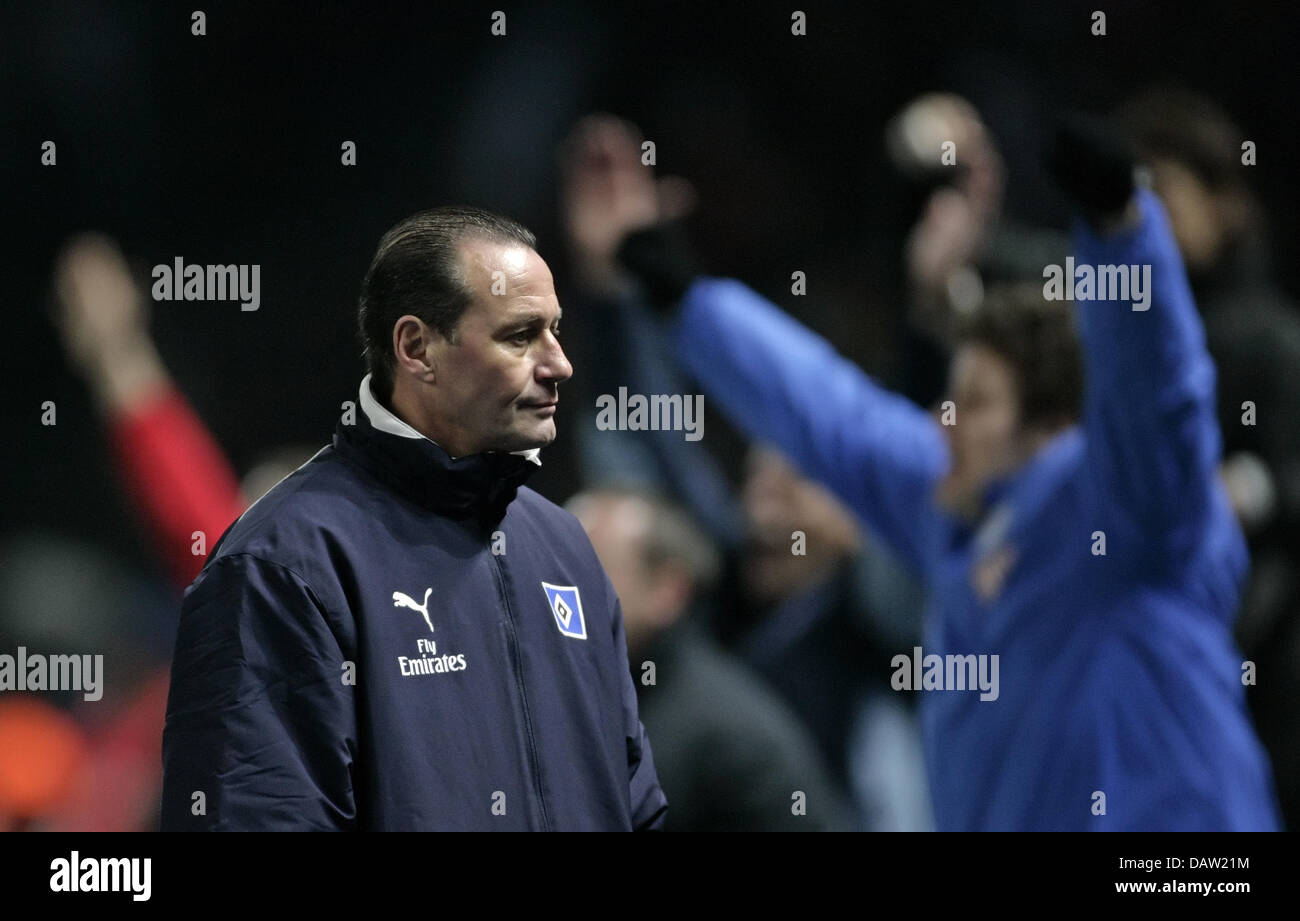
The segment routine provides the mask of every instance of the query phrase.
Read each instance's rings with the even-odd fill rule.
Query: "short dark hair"
[[[1081,414],[1084,381],[1082,358],[1072,312],[1065,302],[1045,299],[1041,285],[1021,282],[991,286],[980,307],[959,325],[958,341],[983,345],[998,355],[1013,368],[1020,400],[1022,426],[1054,428],[1077,421]]]
[[[411,313],[453,342],[456,326],[474,296],[463,275],[459,251],[461,244],[473,238],[537,248],[534,234],[518,222],[478,208],[463,206],[446,206],[419,212],[399,222],[383,235],[362,283],[358,312],[358,326],[364,358],[372,378],[372,388],[376,396],[385,402],[391,397],[397,365],[392,346],[393,327],[399,317]]]
[[[1223,109],[1207,96],[1178,86],[1152,86],[1129,99],[1118,108],[1117,118],[1143,157],[1150,158],[1170,158],[1188,167],[1212,190],[1244,187],[1244,174],[1239,161],[1242,132]]]

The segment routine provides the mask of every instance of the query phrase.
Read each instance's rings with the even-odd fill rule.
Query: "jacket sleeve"
[[[354,827],[356,814],[351,772],[357,739],[352,683],[346,683],[345,657],[314,592],[293,571],[244,553],[215,559],[187,592],[181,613],[163,741],[164,774],[161,830],[342,830]]]
[[[183,589],[196,578],[206,558],[191,552],[193,530],[207,534],[209,549],[246,507],[234,470],[186,398],[172,386],[130,410],[117,413],[110,419],[109,433],[119,471],[138,510],[150,524],[158,546],[176,580]]]
[[[948,450],[938,425],[921,407],[880,387],[828,343],[736,280],[702,278],[687,289],[671,334],[680,360],[734,424],[752,438],[768,442],[785,453],[804,474],[824,484],[863,519],[916,573],[923,571],[925,537],[936,513],[931,499],[936,482],[948,468]]]
[[[1137,543],[1175,560],[1196,546],[1204,532],[1214,499],[1221,442],[1215,414],[1215,369],[1205,344],[1204,332],[1165,212],[1152,192],[1139,190],[1140,224],[1110,237],[1098,236],[1079,221],[1074,232],[1079,265],[1151,267],[1145,309],[1135,306],[1141,299],[1075,302],[1086,367],[1084,414],[1087,467],[1100,506],[1131,540],[1141,535],[1159,538]]]
[[[628,663],[628,656],[621,607],[611,587],[610,595],[615,597],[613,613],[613,635],[616,658],[623,676],[622,689],[622,709],[627,757],[632,826],[634,831],[663,831],[668,804],[659,782],[648,737],[639,718],[636,690]]]

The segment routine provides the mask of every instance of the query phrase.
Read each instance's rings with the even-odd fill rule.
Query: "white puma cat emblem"
[[[394,607],[406,607],[419,612],[422,614],[431,632],[435,631],[429,615],[427,606],[432,587],[426,589],[423,604],[418,604],[409,596],[401,592],[393,592]]]

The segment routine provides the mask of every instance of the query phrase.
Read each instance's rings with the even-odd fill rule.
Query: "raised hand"
[[[53,280],[56,297],[54,320],[70,362],[84,376],[103,406],[113,410],[130,408],[165,383],[168,378],[148,332],[146,304],[115,241],[101,234],[84,234],[71,239],[57,258]]]
[[[694,205],[695,194],[687,181],[675,178],[656,179],[652,167],[642,163],[642,134],[633,124],[608,114],[595,114],[582,118],[560,149],[561,201],[564,225],[581,283],[594,290],[607,291],[614,287],[619,273],[614,256],[622,240],[633,231],[687,214]]]

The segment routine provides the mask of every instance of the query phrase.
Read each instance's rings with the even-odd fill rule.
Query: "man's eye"
[[[532,332],[526,330],[515,333],[509,336],[509,341],[520,344],[525,344],[532,339]]]

